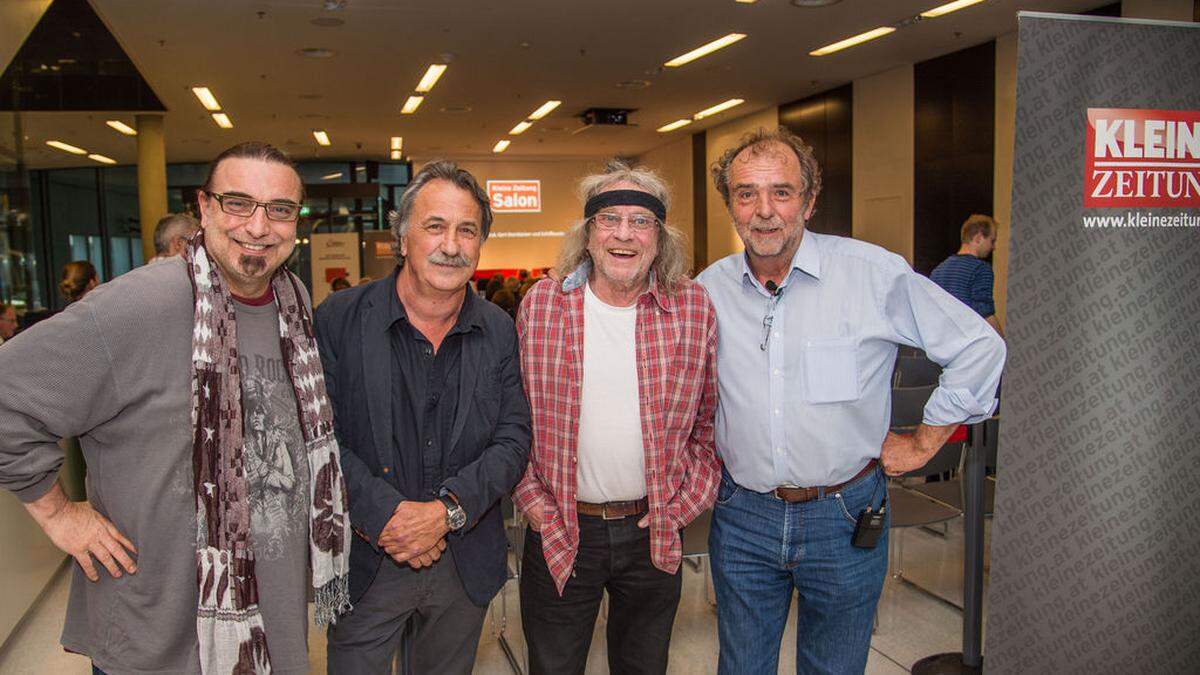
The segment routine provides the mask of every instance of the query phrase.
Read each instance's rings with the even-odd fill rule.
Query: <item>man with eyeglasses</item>
[[[720,471],[713,449],[713,415],[716,408],[716,318],[704,290],[687,278],[681,234],[667,223],[667,188],[655,173],[614,161],[604,173],[583,178],[584,218],[566,235],[555,274],[533,285],[522,302],[517,319],[523,375],[532,410],[534,437],[530,465],[512,499],[528,520],[520,582],[521,614],[532,674],[583,674],[601,598],[608,592],[607,647],[609,670],[614,673],[664,673],[667,669],[669,641],[680,596],[681,530],[711,505]]]
[[[199,196],[202,231],[191,239],[181,256],[136,269],[102,285],[58,315],[31,328],[0,350],[6,385],[0,392],[0,486],[15,492],[52,542],[77,561],[62,639],[65,649],[90,657],[95,671],[118,673],[308,673],[308,597],[315,597],[317,624],[328,624],[348,608],[350,520],[338,446],[310,319],[309,297],[300,281],[282,266],[293,251],[303,187],[295,166],[281,151],[262,142],[234,145],[215,159]],[[87,502],[69,502],[57,480],[63,454],[56,441],[78,435],[87,465]]]
[[[715,163],[711,173],[746,250],[717,261],[697,277],[712,297],[719,323],[718,363],[720,400],[716,421],[716,446],[724,465],[710,532],[710,552],[717,603],[720,648],[719,673],[777,673],[780,642],[794,592],[798,594],[796,669],[798,673],[862,673],[866,665],[873,619],[887,566],[886,475],[898,475],[919,468],[933,456],[959,424],[979,422],[991,415],[1006,352],[1002,341],[980,317],[909,266],[901,257],[861,241],[805,231],[821,187],[820,169],[809,146],[783,127],[749,134]],[[899,344],[923,349],[945,369],[925,409],[924,421],[912,436],[888,432],[892,372]]]

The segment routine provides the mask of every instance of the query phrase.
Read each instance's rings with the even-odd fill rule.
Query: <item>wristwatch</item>
[[[442,488],[439,494],[438,499],[443,503],[447,510],[446,521],[447,526],[450,531],[456,531],[462,528],[467,522],[467,515],[452,493],[446,488]]]

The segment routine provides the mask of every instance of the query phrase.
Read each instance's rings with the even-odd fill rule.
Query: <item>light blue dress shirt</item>
[[[925,277],[914,272],[903,258],[874,245],[853,239],[805,232],[779,292],[773,297],[752,274],[744,253],[733,254],[713,264],[698,276],[715,305],[719,327],[718,362],[719,402],[715,428],[717,450],[734,480],[741,486],[763,493],[784,485],[808,487],[836,484],[850,479],[872,458],[878,458],[890,422],[891,381],[898,345],[917,347],[944,367],[940,381],[924,410],[924,422],[931,425],[972,424],[988,418],[998,405],[995,397],[1006,354],[1004,342],[980,316]],[[771,316],[768,339],[764,318]]]

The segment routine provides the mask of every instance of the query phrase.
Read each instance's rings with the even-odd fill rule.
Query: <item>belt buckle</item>
[[[613,521],[618,520],[623,518],[625,516],[609,516],[608,510],[609,506],[609,503],[605,503],[602,507],[601,518],[605,521]]]

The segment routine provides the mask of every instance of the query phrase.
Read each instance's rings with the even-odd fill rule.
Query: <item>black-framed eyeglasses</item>
[[[623,222],[628,222],[631,228],[640,231],[648,231],[658,226],[659,220],[652,215],[640,214],[633,214],[629,216],[608,212],[601,212],[593,216],[592,220],[599,228],[607,230],[616,229]]]
[[[293,221],[298,218],[301,208],[299,204],[288,202],[261,202],[245,196],[217,193],[205,190],[207,194],[216,199],[222,211],[230,215],[245,217],[251,217],[256,209],[261,206],[269,220],[284,222]]]

